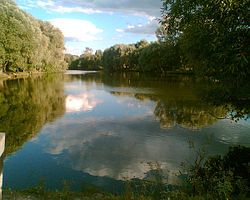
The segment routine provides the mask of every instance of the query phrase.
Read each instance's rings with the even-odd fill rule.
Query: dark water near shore
[[[12,80],[0,82],[0,132],[6,132],[5,152],[2,160],[3,188],[10,188],[21,189],[33,186],[43,180],[49,189],[60,188],[65,180],[70,184],[73,190],[78,190],[84,185],[93,185],[109,191],[119,191],[124,181],[135,178],[144,179],[150,177],[150,172],[156,167],[160,166],[167,175],[169,184],[177,184],[179,181],[176,175],[181,168],[181,162],[191,162],[195,159],[196,155],[190,144],[194,145],[196,149],[205,148],[208,154],[224,154],[231,145],[241,145],[250,146],[250,119],[236,121],[230,119],[228,106],[222,105],[215,105],[203,98],[210,84],[197,82],[193,77],[183,76],[173,76],[162,78],[156,78],[136,73],[109,74],[95,73],[82,73],[76,72],[51,76]]]

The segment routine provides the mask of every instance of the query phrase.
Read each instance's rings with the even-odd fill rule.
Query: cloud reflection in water
[[[106,176],[119,179],[145,178],[151,169],[148,163],[158,161],[164,170],[169,170],[172,174],[177,172],[182,159],[190,156],[190,152],[188,149],[188,144],[184,138],[181,142],[178,137],[171,135],[164,135],[154,134],[154,130],[158,128],[158,132],[162,132],[156,121],[152,121],[152,116],[147,116],[139,119],[133,118],[125,118],[121,119],[109,118],[89,118],[82,121],[74,121],[63,119],[56,127],[48,126],[45,132],[50,133],[45,135],[46,139],[45,146],[46,152],[58,157],[58,161],[63,165],[69,165],[74,170],[86,172],[95,176]],[[175,181],[173,176],[171,182]]]
[[[73,112],[83,112],[90,111],[98,105],[98,104],[102,102],[99,100],[92,94],[86,92],[81,94],[75,95],[69,95],[67,96],[65,102],[66,100],[66,112],[70,113]]]

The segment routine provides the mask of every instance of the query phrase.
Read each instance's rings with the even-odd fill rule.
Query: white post
[[[5,133],[0,133],[0,157],[1,157],[4,151],[5,147]]]
[[[4,151],[5,147],[5,133],[0,133],[0,157],[1,157]],[[3,178],[3,164],[1,164],[1,167],[2,169],[0,169],[0,200],[2,200],[2,192]],[[3,162],[2,159],[3,158],[0,158],[1,162]]]

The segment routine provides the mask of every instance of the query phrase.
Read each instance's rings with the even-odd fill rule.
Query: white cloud
[[[132,29],[136,27],[133,25],[128,25],[127,27],[128,29]]]
[[[36,2],[38,6],[44,8],[48,7],[55,6],[55,2],[51,1],[52,0],[46,1],[44,1],[40,0]]]
[[[65,42],[66,52],[69,53],[80,55],[85,47],[89,46],[95,49],[104,49],[117,43],[134,43],[142,37],[149,40],[154,40],[155,26],[152,25],[155,18],[160,16],[161,0],[127,0],[123,1],[103,0],[37,0],[39,1],[31,0],[16,0],[19,6],[24,6],[22,8],[31,12],[35,9],[41,9],[47,13],[47,16],[43,15],[39,16],[41,18],[46,19],[50,16],[59,16],[59,19],[54,19],[50,20],[51,23],[62,31],[65,37]],[[96,25],[89,21],[79,19],[86,16],[81,14],[86,14],[105,13],[103,14],[119,13],[119,17],[123,17],[121,23],[114,23],[110,25],[109,21],[110,17],[103,17],[103,20],[99,21]],[[72,13],[81,13],[79,14],[74,16],[75,19],[68,19]],[[96,27],[100,24],[104,25],[108,24],[103,28]],[[62,14],[67,14],[68,18],[61,18]],[[106,30],[107,34],[99,34],[103,32],[102,28]],[[137,37],[133,37],[125,33],[132,33]],[[127,24],[130,26],[121,26],[121,24]],[[108,36],[105,40],[101,38],[104,38]],[[137,21],[136,16],[139,16]],[[145,22],[147,19],[148,23]],[[115,30],[115,34],[113,30]]]
[[[155,35],[155,32],[158,26],[159,26],[158,22],[154,19],[150,20],[149,19],[148,23],[144,24],[132,25],[128,25],[127,28],[123,29],[116,29],[117,32],[122,32],[129,33],[140,34],[151,35]]]
[[[66,53],[69,53],[73,55],[81,55],[83,52],[84,42],[66,42],[65,46],[66,50]]]
[[[88,21],[84,20],[77,19],[59,18],[55,19],[49,20],[53,25],[61,30],[64,35],[66,42],[69,41],[78,41],[83,42],[99,40],[101,39],[97,37],[97,34],[103,32],[103,30],[98,28],[92,23]]]
[[[23,10],[30,10],[31,8],[32,7],[26,6],[18,6]]]
[[[75,7],[70,7],[56,6],[58,7],[54,7],[50,10],[52,11],[60,13],[71,13],[75,12],[89,14],[99,13],[103,13],[103,12],[99,10],[95,10],[91,8],[87,8]]]
[[[117,32],[121,33],[125,31],[122,29],[116,29],[116,33]]]

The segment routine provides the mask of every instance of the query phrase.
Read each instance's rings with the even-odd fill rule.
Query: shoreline
[[[42,75],[46,74],[59,73],[65,73],[65,71],[61,72],[63,71],[55,72],[40,72],[34,71],[36,72],[11,72],[5,73],[1,72],[0,75],[0,80],[8,80],[22,78],[26,78],[34,76]]]
[[[12,72],[8,73],[0,73],[0,77],[1,81],[3,79],[13,79],[17,78],[28,77],[34,74],[42,74],[45,72],[31,72],[33,73],[29,72]]]
[[[40,75],[47,74],[60,73],[64,73],[67,71],[77,71],[90,72],[90,71],[80,70],[75,70],[69,69],[65,71],[51,72],[36,72],[38,71],[32,72],[8,72],[6,73],[0,72],[0,80],[16,79],[21,78],[25,78]],[[159,74],[159,76],[177,75],[193,75],[193,73],[191,72],[176,72],[170,71],[163,74]],[[151,73],[146,71],[146,72],[141,71],[127,70],[129,71],[123,70],[125,71],[114,71],[111,73],[118,73],[129,72],[127,73],[135,72],[139,73],[152,74],[152,71]],[[104,72],[109,72],[110,74],[110,71],[106,71]],[[94,72],[95,71],[91,71],[92,72]],[[100,71],[102,71],[101,69]]]

